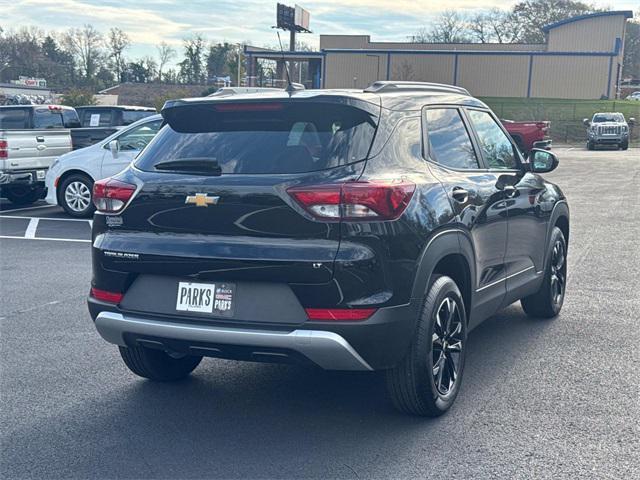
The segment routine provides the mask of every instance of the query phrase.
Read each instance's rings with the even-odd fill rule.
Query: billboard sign
[[[308,11],[300,6],[290,7],[286,5],[278,3],[277,6],[277,20],[276,27],[281,29],[298,32],[309,32],[310,15]]]
[[[304,31],[309,31],[310,14],[307,10],[296,4],[295,7],[295,26]]]

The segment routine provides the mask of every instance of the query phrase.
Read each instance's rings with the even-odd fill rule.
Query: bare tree
[[[158,81],[162,82],[162,76],[164,67],[176,56],[176,50],[165,42],[163,40],[157,48],[158,52],[159,59],[158,68]]]
[[[113,63],[113,69],[116,76],[116,81],[121,82],[122,80],[122,74],[126,65],[123,55],[124,50],[130,45],[130,40],[127,34],[117,27],[114,27],[109,30],[108,39],[108,45],[110,52],[110,56]]]
[[[431,42],[430,37],[430,32],[426,27],[422,27],[414,34],[408,37],[409,41],[415,43],[429,43]]]
[[[88,24],[81,29],[73,28],[66,32],[64,36],[64,42],[68,50],[72,53],[75,58],[81,74],[85,80],[89,81],[93,79],[104,56],[102,49],[103,42],[101,34],[92,26]]]
[[[513,13],[494,8],[489,13],[486,17],[486,21],[491,30],[491,34],[498,43],[516,43],[520,41],[523,29],[522,25]]]
[[[479,12],[470,17],[468,24],[468,29],[473,40],[479,43],[491,43],[493,36],[493,30],[491,22],[490,15],[485,13]]]
[[[440,43],[460,43],[469,41],[467,21],[463,15],[454,10],[445,10],[438,17],[431,28],[428,33],[428,38],[431,42]]]

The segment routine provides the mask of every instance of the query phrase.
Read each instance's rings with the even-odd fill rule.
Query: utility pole
[[[237,86],[240,87],[241,85],[241,51],[239,48],[238,53],[238,57],[237,76]]]

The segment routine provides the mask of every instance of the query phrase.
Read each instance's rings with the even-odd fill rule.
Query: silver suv
[[[591,121],[585,118],[583,121],[584,125],[588,127],[587,134],[587,149],[592,150],[599,145],[613,145],[623,150],[627,150],[629,145],[630,127],[635,125],[635,118],[630,118],[628,123],[626,122],[623,113],[612,112],[614,113],[595,113]]]

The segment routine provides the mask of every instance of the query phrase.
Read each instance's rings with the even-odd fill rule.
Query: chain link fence
[[[639,101],[615,100],[585,101],[579,100],[541,99],[508,99],[491,97],[481,99],[487,103],[500,118],[517,121],[542,121],[547,120],[551,122],[550,136],[556,144],[578,145],[584,145],[587,137],[583,119],[591,119],[594,113],[601,112],[618,112],[623,113],[626,119],[635,118],[637,122],[635,128],[631,128],[630,143],[634,146],[640,146],[640,105]]]

